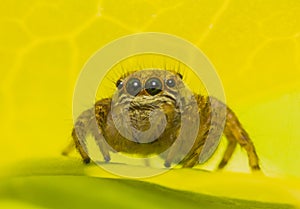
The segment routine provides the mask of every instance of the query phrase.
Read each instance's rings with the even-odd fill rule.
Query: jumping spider
[[[200,124],[197,128],[196,138],[188,153],[181,159],[180,164],[184,167],[194,167],[200,162],[199,158],[206,142],[209,145],[205,152],[212,152],[208,156],[214,151],[213,147],[218,141],[222,133],[227,137],[228,144],[223,157],[218,166],[219,170],[227,164],[233,153],[236,147],[237,143],[247,151],[249,164],[252,170],[260,170],[258,157],[253,143],[235,115],[231,109],[215,98],[192,93],[196,105],[194,105],[180,94],[180,89],[185,88],[185,85],[180,74],[165,70],[147,70],[137,71],[121,78],[116,83],[116,92],[114,96],[110,98],[101,99],[95,103],[94,107],[83,112],[77,119],[72,132],[73,141],[82,158],[85,163],[89,163],[90,159],[85,141],[87,134],[91,134],[94,138],[106,162],[110,161],[110,152],[113,151],[125,153],[138,154],[142,156],[146,156],[163,152],[175,142],[180,130],[182,117],[185,117],[189,124],[193,124],[193,116],[189,115],[184,115],[186,110],[194,108],[200,119]],[[151,113],[156,110],[162,111],[166,117],[164,120],[160,118],[155,119],[157,124],[164,122],[164,130],[159,134],[152,130],[148,135],[141,135],[130,133],[132,137],[127,137],[120,133],[121,126],[128,125],[121,132],[128,130],[128,126],[140,132],[144,132],[150,129],[152,125],[156,129],[160,129],[159,125],[156,127],[151,120]],[[169,167],[188,139],[183,138],[164,158],[166,167]],[[212,116],[217,116],[221,113],[225,114],[224,120]],[[69,147],[62,153],[66,155],[70,152]],[[126,110],[128,117],[126,122],[123,112]],[[150,136],[155,139],[147,141]],[[116,114],[111,114],[113,110]]]

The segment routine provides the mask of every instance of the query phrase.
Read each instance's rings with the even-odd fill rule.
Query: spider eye
[[[116,86],[119,90],[123,88],[123,82],[120,78],[116,83]]]
[[[161,83],[160,79],[153,77],[154,78],[150,78],[146,81],[145,85],[145,89],[149,94],[153,96],[157,94],[162,91],[162,81]]]
[[[136,96],[141,90],[141,83],[139,79],[135,78],[130,78],[127,82],[126,84],[126,88],[127,92],[133,96]]]
[[[172,87],[171,88],[175,86],[176,84],[175,80],[173,78],[169,78],[171,79],[166,80],[166,84],[168,87]]]
[[[183,75],[179,73],[177,73],[178,76],[182,79],[183,79]]]

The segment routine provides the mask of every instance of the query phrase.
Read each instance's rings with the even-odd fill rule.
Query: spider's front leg
[[[84,111],[77,119],[74,126],[74,127],[72,131],[72,137],[76,148],[80,154],[82,158],[84,163],[88,163],[90,162],[90,158],[87,152],[86,135],[87,137],[88,131],[88,127],[90,123],[92,117],[92,113],[93,113],[92,109],[91,109]]]
[[[196,95],[195,97],[197,101],[199,111],[200,121],[197,137],[193,146],[191,150],[188,154],[183,160],[182,163],[184,168],[191,168],[195,166],[199,163],[203,163],[207,161],[211,156],[214,152],[219,143],[219,139],[222,134],[223,130],[223,125],[225,122],[226,106],[222,103],[212,97],[208,97],[199,95]]]
[[[102,129],[105,125],[107,121],[107,116],[110,109],[111,100],[109,99],[105,99],[98,101],[95,105],[95,116],[91,122],[90,129],[91,133],[95,140],[95,141],[99,148],[102,154],[105,161],[105,162],[109,162],[111,158],[110,159],[110,155],[109,150],[110,152],[109,146],[106,141],[103,135],[103,129]]]
[[[108,110],[108,106],[110,102],[104,99],[99,101],[95,104],[95,108],[89,109],[80,114],[80,115],[77,119],[72,132],[73,143],[80,154],[82,158],[84,163],[90,163],[90,158],[88,154],[88,150],[87,143],[86,139],[87,135],[91,134],[99,148],[101,153],[102,153],[103,157],[106,162],[110,161],[110,156],[108,147],[106,142],[103,136],[101,126],[106,119]],[[63,152],[63,154],[66,155],[71,151],[72,143]]]
[[[211,147],[215,147],[218,143],[219,138],[222,132],[225,135],[228,141],[228,144],[221,162],[218,167],[219,169],[223,168],[227,164],[231,157],[236,147],[237,143],[246,150],[248,155],[249,165],[252,170],[260,170],[259,161],[254,145],[249,136],[245,130],[240,123],[238,119],[231,109],[227,107],[223,103],[216,99],[211,97],[204,97],[198,96],[197,98],[200,112],[201,122],[200,128],[198,134],[198,136],[192,149],[183,161],[183,167],[194,167],[198,162],[202,163],[206,161],[211,155],[214,150],[216,150]]]

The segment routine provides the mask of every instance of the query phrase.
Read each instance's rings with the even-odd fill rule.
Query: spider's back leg
[[[73,139],[69,144],[69,145],[64,148],[62,152],[62,155],[66,156],[70,154],[68,153],[71,153],[75,148],[75,144]]]
[[[237,145],[237,141],[232,134],[228,133],[225,133],[225,135],[228,141],[228,143],[227,147],[225,151],[222,159],[218,166],[218,169],[221,169],[225,167],[232,156],[234,152]]]
[[[224,133],[229,142],[226,150],[222,160],[219,165],[219,168],[223,168],[227,163],[231,157],[233,153],[237,143],[239,143],[241,147],[245,149],[248,155],[249,166],[250,166],[252,170],[260,170],[259,161],[259,159],[255,149],[255,147],[249,136],[245,130],[240,123],[233,111],[228,108],[227,110],[226,125],[225,123]]]

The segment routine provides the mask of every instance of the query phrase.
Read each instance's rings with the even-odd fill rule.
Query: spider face
[[[168,71],[158,70],[145,70],[133,73],[128,76],[117,81],[116,84],[117,90],[112,100],[111,113],[115,126],[121,135],[130,140],[140,143],[149,143],[159,139],[160,136],[165,132],[168,127],[180,127],[180,107],[182,98],[180,98],[180,93],[185,87],[180,75]]]

